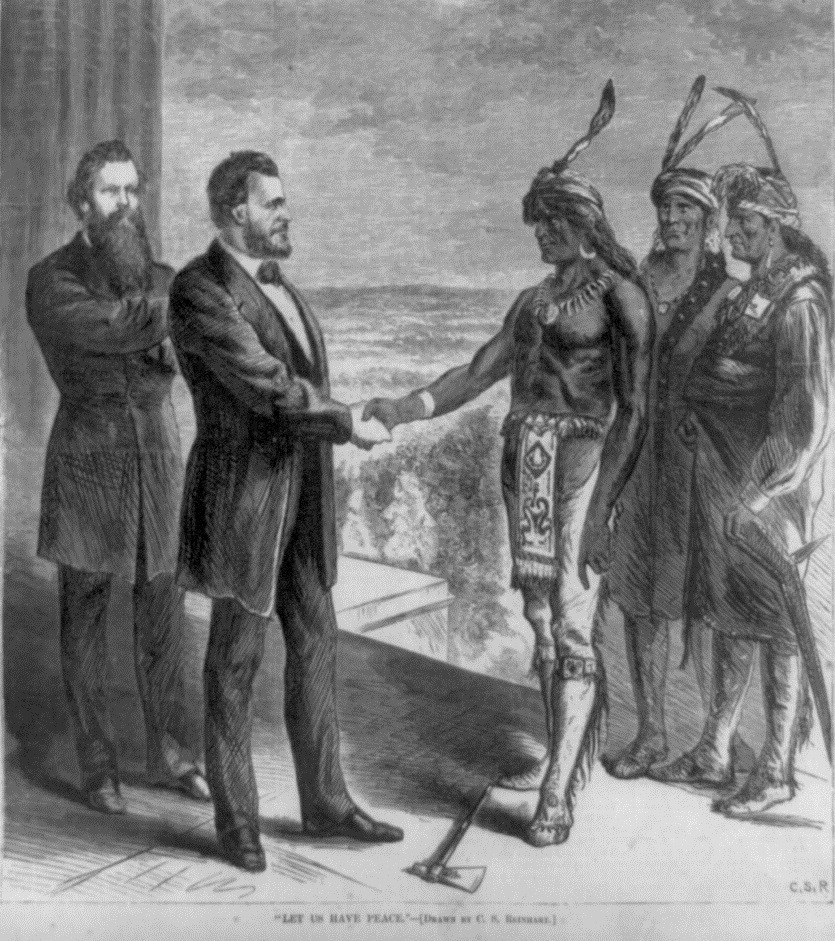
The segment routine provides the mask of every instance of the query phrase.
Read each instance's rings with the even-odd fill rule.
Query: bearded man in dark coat
[[[168,335],[168,291],[173,271],[153,260],[140,206],[140,179],[134,159],[122,141],[96,144],[80,161],[67,197],[83,226],[73,240],[30,269],[26,298],[28,318],[61,398],[46,452],[38,553],[59,566],[60,636],[63,678],[75,726],[77,751],[84,791],[90,805],[103,812],[124,813],[114,733],[106,707],[107,612],[114,576],[133,583],[136,672],[147,732],[147,761],[153,781],[176,786],[195,798],[209,799],[206,783],[182,742],[183,674],[182,645],[183,594],[174,581],[182,468],[179,434],[170,394],[178,366]]]
[[[400,841],[403,830],[372,818],[354,803],[343,778],[336,701],[337,624],[330,590],[336,580],[337,553],[332,445],[350,441],[364,448],[390,437],[379,422],[363,422],[358,410],[331,399],[326,352],[320,326],[302,294],[286,279],[281,262],[291,254],[287,200],[275,161],[259,151],[235,151],[212,171],[208,186],[209,204],[219,237],[177,275],[171,290],[171,332],[195,406],[198,433],[187,463],[178,568],[180,583],[213,599],[205,672],[207,775],[215,806],[215,822],[221,849],[231,863],[249,871],[261,871],[267,866],[260,836],[257,789],[251,751],[253,683],[263,655],[265,634],[277,614],[286,645],[285,714],[300,795],[303,830],[311,836],[336,836],[368,842]]]
[[[740,163],[723,168],[716,175],[717,194],[724,200],[728,221],[725,233],[735,257],[751,265],[751,279],[730,295],[718,314],[717,324],[691,369],[683,394],[691,413],[681,431],[695,452],[690,560],[686,593],[687,622],[705,625],[713,631],[713,686],[709,712],[698,744],[669,765],[653,768],[649,775],[659,780],[723,787],[733,784],[730,748],[752,673],[755,650],[759,643],[766,735],[757,763],[739,790],[714,802],[715,811],[744,818],[791,799],[795,791],[794,762],[797,746],[809,736],[812,712],[804,673],[817,673],[805,596],[793,553],[810,544],[815,511],[823,495],[820,458],[831,433],[833,366],[832,280],[824,255],[801,231],[797,201],[779,166],[772,142],[759,115],[750,104],[745,111],[762,136],[771,157],[770,169]],[[826,732],[828,709],[825,690],[816,682],[816,703]]]

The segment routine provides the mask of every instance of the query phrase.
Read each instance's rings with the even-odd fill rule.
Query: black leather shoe
[[[342,837],[370,843],[391,842],[397,842],[403,839],[404,834],[401,828],[382,822],[376,821],[359,808],[354,808],[340,821],[326,821],[321,823],[317,822],[305,821],[303,829],[306,834],[318,837]]]
[[[266,860],[264,852],[257,834],[244,829],[229,832],[219,837],[219,843],[222,851],[228,862],[237,867],[250,872],[263,872],[266,868]]]
[[[177,778],[174,786],[179,790],[195,800],[206,802],[210,802],[212,798],[206,779],[198,770],[194,769]]]
[[[122,795],[117,781],[112,778],[106,778],[98,787],[88,790],[85,795],[88,806],[100,812],[110,814],[126,814],[126,803]]]

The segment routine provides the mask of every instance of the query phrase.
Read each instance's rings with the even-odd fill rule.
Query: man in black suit
[[[286,198],[275,162],[263,152],[235,152],[215,168],[208,183],[209,208],[220,234],[205,254],[190,262],[174,281],[171,292],[171,333],[195,406],[198,434],[187,464],[178,570],[181,584],[214,598],[205,670],[207,775],[215,804],[217,830],[222,849],[231,863],[255,872],[266,868],[259,836],[258,799],[251,755],[251,695],[270,617],[278,613],[286,641],[285,714],[295,764],[305,833],[337,835],[370,842],[402,840],[402,830],[370,819],[351,799],[341,771],[335,694],[336,622],[330,590],[337,577],[332,445],[351,441],[366,448],[389,437],[379,422],[363,422],[358,411],[331,399],[325,350],[320,327],[305,300],[285,278],[278,262],[291,254]]]
[[[168,335],[168,291],[174,271],[153,259],[140,205],[141,180],[133,158],[123,141],[100,142],[81,158],[67,196],[82,225],[76,237],[30,269],[26,298],[28,319],[61,397],[46,453],[38,554],[59,566],[61,668],[76,732],[77,753],[86,800],[91,807],[105,813],[124,813],[114,732],[106,707],[107,613],[114,575],[133,583],[136,675],[146,723],[148,768],[155,782],[171,785],[198,799],[209,800],[207,784],[183,744],[183,656],[182,645],[183,593],[174,580],[182,467],[179,435],[170,395],[178,365]]]

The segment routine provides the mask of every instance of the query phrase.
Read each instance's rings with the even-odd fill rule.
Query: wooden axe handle
[[[470,826],[492,787],[492,782],[484,790],[477,801],[452,829],[426,864],[430,871],[444,868]]]

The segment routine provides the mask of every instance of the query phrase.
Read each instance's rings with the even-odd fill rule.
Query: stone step
[[[375,640],[438,659],[447,660],[448,646],[448,609],[453,599],[444,579],[360,557],[344,555],[338,561],[338,581],[332,592],[339,629],[352,634],[370,634]],[[188,593],[186,597],[186,612],[200,623],[208,624],[211,600],[196,593]]]

